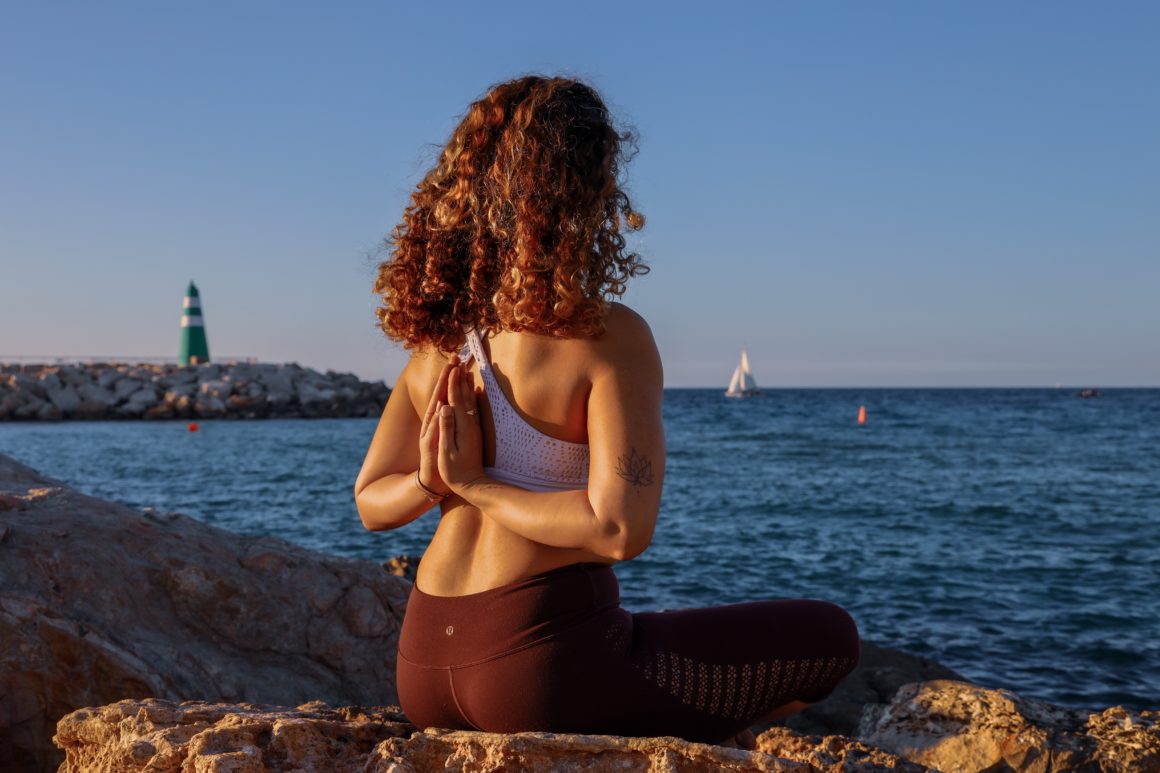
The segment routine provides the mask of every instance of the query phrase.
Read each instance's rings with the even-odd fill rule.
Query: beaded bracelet
[[[433,503],[440,502],[447,498],[452,492],[449,491],[442,494],[435,492],[424,485],[421,481],[419,475],[418,469],[415,474],[414,481],[418,489],[422,492],[429,502]]]

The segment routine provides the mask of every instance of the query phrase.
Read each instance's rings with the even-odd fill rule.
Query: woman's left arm
[[[443,385],[455,359],[445,364],[434,354],[415,355],[411,357],[392,390],[354,486],[355,503],[364,527],[370,530],[394,529],[409,523],[437,505],[416,484],[416,475],[425,487],[438,493],[448,491],[437,471],[434,427],[438,404],[447,399],[445,388],[439,385],[431,395],[424,416],[420,418],[411,394],[421,393],[424,383]],[[442,364],[442,373],[434,374]]]

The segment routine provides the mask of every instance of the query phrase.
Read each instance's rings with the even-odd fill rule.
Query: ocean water
[[[750,400],[726,400],[719,390],[667,390],[664,398],[668,456],[663,505],[652,545],[640,558],[617,566],[625,607],[638,611],[771,598],[805,597],[830,599],[851,611],[865,637],[937,659],[973,680],[1067,705],[1094,708],[1120,703],[1136,708],[1160,708],[1160,390],[1107,390],[1098,399],[1079,399],[1067,390],[838,389],[832,390],[773,390]],[[433,513],[395,532],[365,532],[353,504],[353,483],[375,427],[375,419],[204,421],[194,434],[181,422],[77,422],[46,424],[0,424],[0,451],[95,496],[185,513],[238,532],[276,535],[311,548],[377,560],[422,551],[437,522]],[[858,427],[857,408],[865,404],[869,421]]]

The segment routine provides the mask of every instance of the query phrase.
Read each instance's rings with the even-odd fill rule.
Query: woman
[[[637,255],[626,251],[622,231],[644,225],[618,181],[631,135],[615,130],[595,90],[575,80],[531,76],[496,85],[469,109],[436,164],[419,185],[392,237],[393,253],[381,267],[375,289],[385,300],[378,313],[384,331],[413,351],[386,406],[354,488],[360,517],[368,530],[398,529],[439,504],[442,520],[419,566],[398,645],[397,684],[401,707],[416,725],[506,732],[534,730],[631,735],[674,735],[710,743],[741,737],[754,722],[784,716],[826,696],[857,662],[859,647],[856,625],[840,607],[818,600],[781,600],[642,614],[622,610],[611,564],[635,557],[650,544],[660,503],[665,457],[661,412],[662,368],[651,332],[642,317],[607,298],[623,294],[627,279],[646,270]]]

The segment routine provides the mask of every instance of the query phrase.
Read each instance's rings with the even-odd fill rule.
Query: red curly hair
[[[430,346],[450,352],[462,345],[465,325],[561,337],[594,337],[603,333],[607,299],[624,294],[627,278],[648,272],[639,255],[626,251],[622,230],[643,228],[644,218],[634,210],[620,183],[620,171],[635,149],[635,134],[615,129],[601,97],[589,86],[573,79],[527,76],[493,86],[482,98],[472,104],[445,147],[437,164],[423,177],[387,243],[391,256],[379,265],[374,291],[384,300],[376,312],[382,331],[408,348]]]

